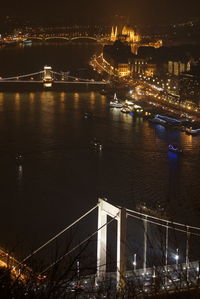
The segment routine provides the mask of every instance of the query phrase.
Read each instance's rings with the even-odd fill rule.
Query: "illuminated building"
[[[155,75],[157,68],[156,63],[153,62],[153,61],[142,58],[137,57],[132,60],[130,68],[131,73],[134,77],[134,75],[138,75],[140,74],[145,75],[149,77],[153,77]]]
[[[110,40],[113,42],[115,42],[117,39],[118,35],[117,31],[118,33],[117,25],[116,27],[112,27]]]
[[[187,102],[191,102],[195,104],[200,107],[200,67],[197,67],[192,70],[188,72],[182,73],[179,78],[179,89],[180,97],[181,101]]]
[[[139,34],[136,33],[132,27],[128,26],[124,26],[121,31],[120,33],[117,26],[116,27],[112,27],[111,33],[110,40],[114,42],[114,41],[119,40],[125,42],[132,43],[136,43],[140,42],[141,38]]]
[[[178,76],[182,73],[190,70],[191,66],[190,61],[175,61],[172,60],[168,61],[168,70],[169,74],[173,75],[174,76]]]
[[[103,49],[103,58],[106,64],[109,65],[112,72],[113,73],[121,77],[130,75],[130,69],[129,60],[133,55],[131,51],[131,47],[129,45],[125,44],[118,40],[112,45],[105,45]]]
[[[122,30],[122,34],[121,35],[123,39],[123,36],[128,43],[132,43],[139,42],[141,40],[140,35],[136,33],[133,29],[134,28],[132,28],[128,26],[124,26]]]
[[[130,74],[130,68],[128,63],[118,63],[117,68],[116,66],[116,70],[118,74],[120,77],[129,76]]]
[[[131,62],[130,60],[131,69],[131,73],[134,77],[138,75],[145,75],[149,77],[153,77],[157,71],[156,51],[154,47],[143,47],[143,46],[138,49],[138,53],[137,56],[133,56]]]
[[[131,44],[131,49],[134,54],[137,54],[138,50],[138,48],[142,46],[144,47],[148,47],[159,48],[163,46],[163,43],[161,39],[155,40],[142,40],[141,36],[130,26],[126,25],[125,26],[121,26],[121,29],[118,28],[120,27],[114,26],[116,27],[113,26],[111,30],[110,41],[114,42],[118,40],[128,43],[130,46]]]

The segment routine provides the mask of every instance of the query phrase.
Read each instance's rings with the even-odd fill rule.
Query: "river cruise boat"
[[[116,93],[115,93],[112,101],[110,101],[110,107],[113,108],[122,108],[123,106],[119,101],[117,98]]]
[[[131,108],[127,106],[123,106],[121,110],[122,113],[128,114],[133,110]]]

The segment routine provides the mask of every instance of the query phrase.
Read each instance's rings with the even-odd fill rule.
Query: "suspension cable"
[[[77,245],[69,251],[59,258],[44,270],[42,272],[41,271],[39,275],[41,275],[48,271],[48,270],[54,266],[62,260],[63,260],[63,258],[67,256],[82,245],[89,240],[95,235],[97,234],[99,230],[101,230],[104,226],[108,225],[113,221],[115,220],[119,213],[117,213],[115,217],[114,217],[109,221],[96,230],[96,231],[89,236],[85,238],[82,242]]]
[[[2,78],[0,80],[10,80],[14,79],[19,78],[27,77],[39,74],[44,73],[44,71],[39,71],[41,72],[37,72],[29,74],[16,76],[12,77]]]
[[[128,213],[127,216],[129,216],[133,218],[139,219],[140,220],[144,220],[148,222],[149,223],[157,225],[163,227],[175,230],[180,232],[187,233],[187,231],[182,229],[171,226],[170,226],[166,224],[159,223],[152,220],[147,219],[149,218],[142,219],[141,217],[134,215]],[[194,235],[200,237],[200,234],[192,232],[189,233],[192,235]],[[187,227],[189,228],[189,226],[184,226]]]
[[[91,209],[83,215],[78,219],[68,226],[61,231],[53,237],[50,239],[45,243],[37,249],[35,250],[20,262],[22,264],[26,261],[31,257],[37,253],[42,249],[52,242],[54,240],[59,237],[59,236],[65,232],[81,220],[89,214],[95,209],[97,208],[98,204],[96,205]]]
[[[85,79],[72,76],[70,76],[68,75],[67,77],[72,79],[85,81],[88,82],[94,82],[92,80],[94,79]],[[52,73],[58,75],[62,76],[64,74],[62,72],[58,72],[52,71]]]
[[[189,225],[183,224],[176,222],[175,222],[168,220],[164,219],[149,215],[136,211],[128,209],[125,209],[129,212],[142,216],[148,216],[148,218],[149,218],[163,222],[173,224],[171,225],[175,225],[185,227],[187,226],[188,227],[195,230],[200,230],[200,228],[198,227],[191,226]]]

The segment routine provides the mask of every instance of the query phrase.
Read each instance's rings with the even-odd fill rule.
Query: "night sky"
[[[101,23],[108,22],[112,23],[112,19],[114,15],[119,14],[129,16],[131,22],[135,23],[144,24],[153,23],[158,24],[162,22],[167,23],[191,18],[192,17],[196,17],[200,15],[200,0],[141,0],[100,0],[70,0],[36,0],[32,1],[18,0],[20,1],[13,0],[8,1],[2,1],[0,15],[1,17],[6,15],[28,19],[32,21],[37,21],[51,23],[83,23],[87,24],[101,22]]]

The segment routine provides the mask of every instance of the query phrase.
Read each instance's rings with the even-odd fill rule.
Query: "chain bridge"
[[[53,86],[51,85],[60,85],[60,84],[64,85],[68,84],[90,85],[103,86],[110,83],[108,82],[110,81],[101,80],[103,81],[96,81],[93,79],[89,79],[81,78],[69,75],[69,72],[65,72],[61,71],[59,72],[53,71],[51,66],[44,66],[43,70],[37,72],[26,74],[21,75],[21,74],[10,77],[6,77],[4,78],[0,77],[0,87],[4,84],[24,84],[30,83],[31,84],[43,84],[44,87],[49,88]]]

